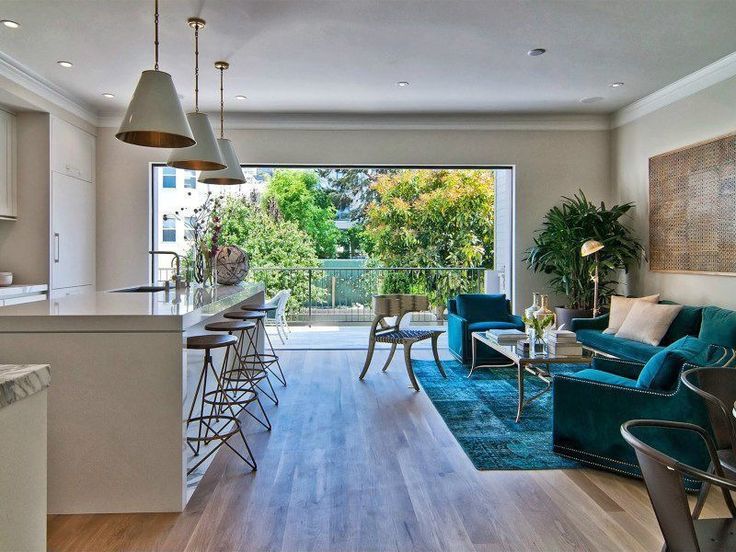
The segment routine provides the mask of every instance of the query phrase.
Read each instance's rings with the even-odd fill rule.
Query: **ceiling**
[[[218,106],[217,73],[212,65],[216,59],[228,60],[232,67],[226,74],[226,110],[247,112],[418,113],[608,113],[616,110],[736,50],[736,0],[452,0],[161,0],[160,68],[172,74],[186,110],[193,105],[193,35],[185,20],[191,16],[203,17],[208,25],[201,33],[200,100],[203,110],[215,111]],[[0,26],[0,51],[101,115],[120,113],[125,109],[141,70],[153,67],[153,0],[3,0],[0,4],[0,19],[13,19],[22,25],[16,31]],[[544,56],[530,57],[526,51],[538,47],[548,49]],[[580,104],[581,97],[602,96],[598,103]],[[65,59],[74,62],[74,68],[62,69],[55,61]],[[614,80],[626,83],[621,89],[608,87]],[[104,91],[116,94],[114,100],[101,97]],[[397,87],[397,81],[409,81],[409,87]],[[233,98],[239,93],[248,97],[244,102]]]

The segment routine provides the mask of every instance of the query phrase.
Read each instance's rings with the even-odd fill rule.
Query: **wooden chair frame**
[[[420,295],[399,294],[379,295],[373,297],[373,308],[375,316],[371,326],[368,351],[364,366],[358,379],[363,380],[370,366],[376,343],[391,343],[391,349],[382,369],[382,373],[387,370],[394,356],[398,344],[403,345],[405,363],[409,379],[415,391],[419,391],[419,386],[414,373],[411,358],[411,348],[415,343],[428,339],[432,339],[432,349],[435,362],[442,376],[446,378],[446,374],[439,358],[437,347],[438,338],[445,330],[414,330],[400,331],[400,324],[406,314],[423,311],[429,308],[428,297]],[[386,318],[396,318],[394,323],[387,323]]]

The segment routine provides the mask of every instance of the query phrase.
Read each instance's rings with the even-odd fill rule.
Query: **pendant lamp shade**
[[[205,27],[205,21],[200,18],[193,17],[188,19],[187,24],[194,30],[195,44],[195,53],[194,74],[195,78],[194,99],[194,111],[186,115],[189,124],[197,144],[188,148],[173,149],[167,163],[171,167],[194,170],[218,170],[226,168],[210,122],[207,115],[199,111],[199,31]]]
[[[204,171],[210,171],[223,169],[227,166],[224,161],[217,143],[211,124],[207,115],[201,112],[190,112],[186,116],[197,144],[187,148],[173,149],[167,162],[168,166],[185,169]]]
[[[159,71],[159,19],[158,0],[154,0],[154,70],[143,71],[120,127],[115,137],[129,144],[161,148],[185,148],[195,144],[195,140],[181,105],[170,74]]]
[[[192,146],[196,143],[190,127],[181,105],[171,77],[167,72],[154,70],[147,70],[142,72],[141,76],[116,137],[122,141],[137,145],[164,148],[183,148]]]
[[[200,175],[198,181],[205,184],[228,185],[237,185],[245,183],[242,169],[231,142],[229,139],[219,138],[217,141],[223,158],[227,167],[224,169],[216,171],[203,171]]]

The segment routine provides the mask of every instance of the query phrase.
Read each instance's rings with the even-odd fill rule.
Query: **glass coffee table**
[[[472,348],[472,360],[470,374],[476,369],[481,367],[494,368],[515,366],[517,371],[518,399],[516,422],[520,420],[523,408],[528,404],[546,393],[551,389],[552,381],[551,369],[554,364],[590,364],[594,354],[584,348],[581,355],[553,355],[548,352],[533,352],[528,350],[522,351],[516,344],[508,345],[496,343],[486,336],[485,332],[473,332],[471,336]],[[489,364],[483,365],[476,364],[476,350],[478,341],[499,353],[509,360],[509,364],[493,365]],[[526,400],[524,394],[524,380],[527,375],[531,375],[541,379],[545,384],[545,388]]]

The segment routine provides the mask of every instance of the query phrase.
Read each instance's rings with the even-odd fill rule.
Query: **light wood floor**
[[[260,465],[256,474],[245,471],[242,463],[228,449],[219,453],[186,509],[182,514],[86,515],[51,516],[49,520],[49,550],[56,551],[208,551],[444,551],[659,551],[661,538],[642,483],[593,470],[485,472],[475,470],[424,393],[411,392],[401,358],[395,359],[388,374],[379,373],[386,351],[379,351],[365,382],[357,381],[365,351],[282,351],[290,386],[278,389],[282,404],[268,408],[274,426],[271,434],[247,424],[249,440]],[[705,516],[723,511],[717,496],[706,508]],[[417,351],[417,356],[430,356],[427,351]]]

